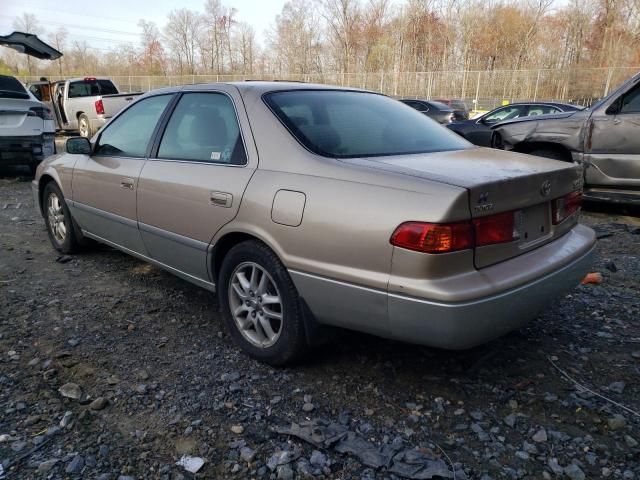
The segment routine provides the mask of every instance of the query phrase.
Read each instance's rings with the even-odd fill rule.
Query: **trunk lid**
[[[469,195],[469,212],[473,220],[503,212],[515,211],[515,226],[518,230],[519,239],[512,242],[479,247],[475,248],[475,263],[477,268],[488,266],[529,251],[551,241],[567,232],[577,222],[576,215],[557,225],[552,222],[552,201],[582,187],[582,169],[579,165],[533,156],[483,148],[410,155],[354,159],[359,163],[374,167],[467,188]]]
[[[39,117],[28,114],[31,107],[42,107],[42,103],[31,100],[7,98],[0,98],[0,136],[29,136],[41,134],[43,129],[43,120]]]

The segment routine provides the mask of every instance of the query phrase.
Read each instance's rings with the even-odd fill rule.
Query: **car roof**
[[[578,110],[585,108],[580,106],[562,102],[548,101],[550,102],[540,101],[530,101],[528,102],[524,101],[522,102],[514,102],[507,105],[502,105],[493,109],[494,110],[499,108],[517,105],[545,105],[563,107]]]

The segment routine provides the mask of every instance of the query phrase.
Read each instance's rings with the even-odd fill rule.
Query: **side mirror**
[[[73,137],[66,140],[66,149],[67,153],[72,154],[80,154],[89,155],[91,152],[91,145],[88,139],[83,137]]]

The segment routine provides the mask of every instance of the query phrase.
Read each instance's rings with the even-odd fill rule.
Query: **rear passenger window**
[[[99,142],[95,154],[105,156],[134,157],[140,158],[145,157],[148,145],[157,123],[164,110],[171,99],[173,95],[159,95],[143,99],[135,103],[111,122],[100,135]]]
[[[180,99],[168,123],[162,138],[158,152],[158,158],[197,161],[238,165],[246,165],[246,155],[243,144],[236,114],[232,101],[227,95],[219,93],[186,93]]]

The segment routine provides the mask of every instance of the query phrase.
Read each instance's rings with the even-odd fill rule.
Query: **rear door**
[[[586,182],[591,186],[636,190],[640,189],[640,80],[611,103],[603,105],[594,111],[588,125],[585,146],[585,160],[591,165],[586,171]]]
[[[236,216],[245,189],[257,165],[257,155],[251,141],[245,141],[251,131],[236,87],[219,86],[217,91],[195,89],[182,93],[154,148],[154,154],[145,165],[140,176],[138,195],[138,217],[141,234],[147,249],[152,258],[190,277],[206,282],[211,282],[207,258],[209,246],[215,233]]]
[[[136,201],[139,176],[146,159],[155,130],[164,111],[173,97],[172,93],[144,98],[126,110],[102,130],[95,145],[93,154],[78,161],[74,169],[72,184],[74,216],[83,229],[102,239],[134,252],[147,255],[137,226]]]

